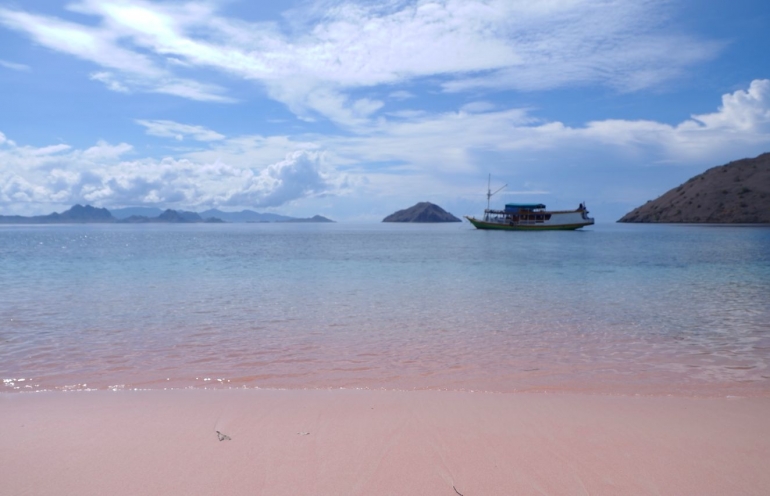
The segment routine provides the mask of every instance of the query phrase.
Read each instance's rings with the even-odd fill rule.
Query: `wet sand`
[[[3,494],[133,495],[138,494],[318,495],[411,494],[452,496],[554,494],[690,494],[707,495],[768,494],[770,483],[770,398],[701,398],[610,396],[577,394],[507,394],[425,391],[413,392],[345,390],[158,390],[0,394],[0,478]],[[216,431],[229,437],[221,441]]]

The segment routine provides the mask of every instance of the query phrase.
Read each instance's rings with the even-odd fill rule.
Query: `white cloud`
[[[739,90],[722,96],[722,104],[715,113],[697,115],[675,126],[651,121],[633,121],[611,120],[588,123],[585,128],[575,130],[578,136],[597,140],[610,146],[636,148],[652,147],[662,150],[663,160],[680,161],[698,160],[728,153],[736,153],[741,156],[741,149],[763,145],[767,146],[770,141],[770,80],[754,80],[747,91]]]
[[[715,165],[770,150],[770,80],[755,80],[748,89],[724,95],[721,104],[713,113],[699,114],[676,125],[650,121],[603,120],[574,127],[537,118],[524,108],[473,112],[462,111],[415,115],[409,120],[377,120],[368,132],[349,135],[252,136],[224,137],[206,128],[167,121],[144,121],[139,123],[158,135],[202,140],[206,148],[163,159],[147,158],[126,159],[129,153],[136,153],[130,145],[100,142],[84,151],[62,144],[41,147],[19,146],[0,132],[0,204],[93,202],[106,206],[146,204],[192,208],[216,206],[273,208],[318,200],[327,195],[356,195],[362,206],[405,198],[455,198],[481,195],[479,186],[488,172],[517,176],[517,182],[506,179],[517,196],[547,196],[547,192],[594,188],[601,182],[589,168],[601,166],[604,171],[623,170],[623,177],[635,167],[663,163],[673,165]],[[609,196],[634,188],[630,184],[608,184]],[[586,173],[568,166],[587,165]]]
[[[699,115],[694,115],[692,119],[700,125],[695,128],[725,129],[724,128],[751,132],[759,129],[767,130],[767,125],[770,121],[770,80],[754,80],[747,91],[739,90],[731,94],[727,94],[722,97],[722,105],[716,113]],[[692,128],[691,124],[686,124],[685,128]]]
[[[8,61],[0,59],[0,67],[4,67],[12,70],[26,72],[32,69],[27,65]]]
[[[9,148],[14,148],[17,146],[15,142],[13,140],[9,140],[4,133],[0,132],[0,146],[11,147]],[[1,151],[3,149],[1,148],[0,148]]]
[[[121,47],[117,42],[116,33],[111,33],[107,30],[45,16],[30,14],[25,12],[0,7],[0,23],[9,28],[25,32],[38,43],[49,48],[91,61],[105,68],[117,69],[133,74],[139,74],[149,77],[156,76],[162,73],[153,64],[149,57]]]
[[[297,151],[318,152],[322,150],[317,136],[302,137],[247,135],[229,138],[209,143],[209,148],[192,151],[185,153],[185,157],[198,163],[214,163],[221,161],[238,168],[250,168],[258,164],[270,164],[284,160],[287,155]]]
[[[405,109],[407,110],[402,110],[390,112],[385,113],[387,116],[394,117],[400,119],[414,119],[423,117],[429,114],[428,112],[423,110],[413,110]]]
[[[325,166],[322,153],[303,150],[288,153],[280,160],[260,166],[234,166],[220,162],[199,162],[185,158],[175,158],[126,160],[122,157],[134,148],[125,142],[115,145],[102,141],[83,151],[62,144],[43,147],[20,147],[0,134],[0,205],[37,204],[41,205],[87,203],[103,206],[116,206],[150,204],[166,207],[189,208],[204,208],[218,206],[255,207],[269,208],[320,195],[339,193],[345,184],[344,176]]]
[[[24,148],[25,152],[31,156],[42,157],[54,155],[72,148],[68,145],[64,144],[57,144],[39,148],[27,147]]]
[[[114,74],[107,72],[98,72],[90,74],[89,78],[92,80],[99,81],[105,84],[106,87],[112,91],[124,93],[128,93],[130,92],[129,88],[115,78]]]
[[[116,159],[132,150],[132,146],[126,143],[121,143],[117,145],[111,145],[101,139],[95,146],[89,148],[82,152],[82,156],[88,160],[92,161],[109,160]]]
[[[127,47],[122,44],[124,33],[110,29],[109,26],[91,26],[11,9],[0,7],[0,24],[27,34],[36,42],[53,50],[59,51],[94,63],[108,70],[91,73],[90,78],[104,83],[111,91],[128,92],[132,89],[170,94],[199,101],[231,102],[233,100],[222,95],[223,89],[213,84],[206,84],[175,76],[156,62],[151,54],[142,53],[134,47]]]
[[[403,164],[398,169],[464,172],[477,170],[479,165],[473,157],[474,152],[535,153],[552,155],[560,150],[569,155],[569,150],[607,152],[643,155],[652,163],[663,161],[686,164],[705,160],[712,161],[720,157],[725,160],[746,156],[749,150],[760,150],[770,147],[770,80],[757,80],[752,82],[748,90],[741,90],[722,96],[722,104],[715,113],[697,115],[676,125],[650,121],[632,121],[615,119],[588,122],[583,126],[571,127],[557,121],[547,122],[536,118],[526,109],[487,111],[484,105],[470,107],[477,112],[464,111],[433,114],[411,115],[408,121],[381,121],[371,133],[355,137],[330,138],[324,143],[327,148],[342,156],[355,157],[361,162],[390,162]]]
[[[285,160],[273,164],[250,178],[246,188],[228,195],[223,204],[232,205],[252,205],[256,207],[273,207],[280,206],[297,199],[324,193],[332,189],[329,181],[321,172],[321,154],[303,151],[297,151],[288,155]]]
[[[162,137],[169,137],[181,141],[187,136],[197,141],[207,142],[221,140],[226,136],[201,126],[183,124],[168,120],[136,120],[137,123],[145,127],[147,134]]]
[[[499,112],[481,113],[453,112],[426,114],[422,117],[415,116],[408,120],[382,121],[369,133],[353,137],[330,137],[325,140],[326,147],[349,160],[363,164],[370,162],[390,162],[399,171],[443,173],[467,173],[476,170],[477,165],[472,157],[473,151],[511,148],[518,139],[527,141],[522,132],[530,134],[530,123],[534,120],[522,109],[507,109]]]
[[[405,100],[412,98],[414,98],[416,95],[408,91],[403,90],[399,90],[397,91],[391,92],[388,96],[389,98],[400,101]]]
[[[217,85],[209,84],[204,84],[187,79],[165,79],[157,82],[150,92],[167,94],[198,101],[207,102],[230,103],[236,103],[235,99],[221,95],[227,90]]]
[[[718,163],[770,149],[770,80],[757,80],[747,89],[724,95],[721,106],[714,113],[699,115],[675,125],[652,121],[634,121],[614,119],[595,121],[573,127],[560,122],[539,119],[526,109],[492,110],[482,102],[456,112],[430,113],[423,111],[408,111],[393,113],[396,119],[388,120],[381,119],[367,131],[351,136],[306,136],[303,146],[326,150],[327,161],[356,175],[411,174],[432,177],[460,174],[478,175],[486,172],[485,153],[494,153],[512,157],[509,168],[516,168],[518,164],[539,163],[550,160],[572,161],[575,155],[612,157],[617,163],[665,163],[688,165],[696,163]],[[206,155],[228,161],[248,162],[251,157],[261,157],[266,153],[265,144],[268,138],[256,137],[252,139],[242,138],[217,143]],[[274,141],[288,147],[304,141],[296,138]],[[527,191],[542,190],[541,186]]]
[[[487,112],[493,110],[498,106],[490,102],[484,101],[477,101],[475,102],[471,102],[464,105],[459,109],[463,112],[474,113],[480,113]]]
[[[666,0],[551,0],[543,3],[526,0],[447,0],[394,2],[374,4],[347,2],[319,2],[285,14],[292,23],[291,31],[276,23],[256,23],[225,17],[218,11],[216,2],[163,3],[146,0],[83,0],[68,7],[75,12],[89,16],[98,22],[86,24],[0,7],[0,24],[25,33],[43,46],[93,62],[103,69],[92,75],[116,92],[132,90],[166,93],[200,101],[229,102],[225,88],[204,80],[206,72],[197,72],[197,80],[179,76],[174,71],[211,70],[264,84],[270,97],[282,102],[303,119],[321,115],[347,127],[361,127],[384,106],[375,98],[350,96],[350,90],[433,78],[431,84],[441,84],[446,91],[464,91],[476,88],[538,90],[578,85],[604,85],[626,91],[650,87],[679,75],[684,69],[715,56],[721,45],[663,27],[669,10]],[[409,98],[408,91],[393,89],[390,99]]]

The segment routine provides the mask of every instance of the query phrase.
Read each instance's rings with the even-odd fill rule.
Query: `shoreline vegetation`
[[[124,223],[131,224],[154,223],[226,223],[230,222],[259,223],[281,222],[302,223],[331,223],[336,222],[318,214],[310,218],[296,218],[272,214],[262,214],[247,210],[239,212],[225,212],[217,210],[209,210],[201,213],[168,209],[164,211],[148,208],[135,208],[119,209],[113,212],[105,208],[99,208],[88,205],[78,204],[63,212],[36,216],[0,215],[0,224],[53,224],[76,223]]]
[[[696,398],[514,393],[505,394],[422,391],[298,390],[156,390],[140,391],[0,394],[0,457],[4,490],[11,494],[77,494],[82,495],[183,494],[276,495],[309,494],[415,494],[440,496],[494,494],[697,494],[701,495],[762,494],[770,485],[770,398]]]

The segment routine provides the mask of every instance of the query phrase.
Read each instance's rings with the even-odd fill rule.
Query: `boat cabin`
[[[485,217],[487,221],[520,225],[528,225],[541,224],[550,220],[552,214],[543,210],[547,207],[543,204],[506,204],[504,210],[489,210],[485,211]]]
[[[530,212],[536,210],[542,210],[546,208],[545,204],[522,204],[510,203],[505,205],[505,213],[525,213]]]

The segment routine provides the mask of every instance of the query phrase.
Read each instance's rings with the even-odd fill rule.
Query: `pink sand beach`
[[[634,494],[708,495],[769,494],[770,485],[770,398],[706,398],[619,396],[578,394],[488,393],[427,391],[305,390],[152,390],[0,394],[0,493],[10,495],[134,495],[138,494],[319,495],[415,494],[428,495],[603,495]]]
[[[764,230],[646,227],[637,230],[610,227],[564,236],[497,237],[455,228],[337,227],[310,229],[289,225],[173,229],[73,226],[9,229],[0,244],[0,496],[41,495],[434,495],[438,496],[523,495],[770,495],[770,366],[768,232]]]

